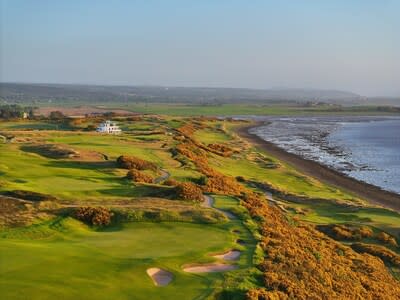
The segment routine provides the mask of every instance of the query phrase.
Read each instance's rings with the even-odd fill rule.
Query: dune
[[[233,270],[237,268],[237,266],[236,265],[232,265],[217,263],[209,263],[211,264],[193,265],[188,265],[182,268],[185,272],[194,273],[202,273],[217,272],[221,272]]]
[[[172,273],[162,269],[158,268],[150,268],[146,270],[147,274],[151,277],[153,281],[156,286],[165,286],[169,284],[172,280],[173,279],[173,275]]]

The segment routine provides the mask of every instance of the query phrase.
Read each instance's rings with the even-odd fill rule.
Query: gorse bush
[[[205,201],[204,200],[201,188],[199,187],[195,184],[191,182],[184,182],[178,184],[175,189],[177,198],[184,200],[187,200],[199,202]]]
[[[332,231],[335,239],[339,239],[339,240],[343,239],[348,240],[354,239],[353,232],[349,229],[344,226],[333,226]]]
[[[117,163],[118,167],[126,169],[148,170],[156,170],[157,168],[156,164],[153,163],[133,156],[126,156],[122,155],[117,158]]]
[[[286,217],[274,206],[269,206],[265,200],[257,194],[249,192],[242,197],[243,203],[249,211],[253,218],[258,219],[261,227],[260,232],[262,236],[260,245],[265,254],[263,262],[257,267],[263,272],[264,288],[253,289],[247,292],[247,299],[255,300],[264,299],[397,299],[400,292],[400,284],[388,271],[380,259],[366,254],[358,254],[349,247],[344,246],[314,229],[314,227],[300,222],[296,226],[292,226]]]
[[[397,246],[397,243],[395,238],[384,232],[380,232],[380,233],[376,235],[376,239],[386,244],[393,246]]]
[[[363,253],[367,253],[376,256],[380,258],[385,262],[391,264],[396,267],[400,267],[400,255],[390,250],[383,246],[370,244],[360,243],[356,243],[351,246],[356,252]]]
[[[179,183],[180,182],[174,179],[170,178],[166,180],[163,183],[164,185],[169,186],[177,186]]]
[[[338,225],[332,224],[334,225],[321,225],[317,226],[318,229],[326,234],[336,240],[360,240],[363,238],[369,238],[373,237],[373,230],[367,226],[363,226],[359,227],[348,225],[342,224]]]
[[[144,183],[153,183],[154,180],[153,177],[140,171],[135,169],[130,169],[132,170],[129,170],[126,176],[129,179],[135,182]]]
[[[103,226],[108,225],[111,223],[112,213],[108,208],[102,207],[79,207],[75,212],[75,216],[77,219],[82,221],[90,225]]]
[[[224,157],[228,157],[232,155],[233,154],[233,150],[231,148],[221,144],[208,144],[208,150],[210,150],[214,153],[220,155]]]
[[[358,232],[362,238],[371,238],[373,235],[373,230],[370,228],[366,226],[361,226],[358,230]]]

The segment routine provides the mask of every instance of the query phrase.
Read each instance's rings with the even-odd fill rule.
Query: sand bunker
[[[233,270],[237,268],[237,266],[235,265],[230,265],[218,263],[210,263],[212,264],[194,265],[189,265],[183,268],[184,272],[195,273],[202,273],[217,272],[221,272]]]
[[[158,268],[150,268],[145,272],[151,277],[153,281],[156,286],[165,286],[169,284],[172,280],[173,278],[173,274],[165,270]]]
[[[230,250],[226,252],[221,254],[215,255],[212,256],[219,259],[221,259],[230,261],[233,260],[238,260],[241,254],[241,252],[237,250]]]

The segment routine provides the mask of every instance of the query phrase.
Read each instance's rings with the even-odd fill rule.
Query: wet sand
[[[274,144],[266,141],[259,137],[248,132],[249,129],[263,125],[263,122],[258,122],[251,125],[238,128],[236,132],[238,135],[252,144],[262,149],[272,156],[289,164],[299,171],[307,175],[315,178],[325,183],[347,191],[362,199],[366,200],[373,204],[378,205],[395,210],[400,212],[400,195],[395,193],[383,190],[376,186],[363,182],[357,180],[323,165],[317,162],[305,159],[299,156],[285,151]]]

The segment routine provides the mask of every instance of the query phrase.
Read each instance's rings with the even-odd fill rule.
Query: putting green
[[[32,227],[23,231],[16,229],[4,232],[0,244],[0,256],[1,260],[0,277],[0,288],[3,299],[173,299],[189,299],[202,298],[212,291],[214,281],[221,278],[222,274],[197,275],[184,273],[181,268],[183,264],[195,261],[210,261],[208,253],[230,248],[235,237],[223,227],[197,224],[179,223],[133,223],[125,225],[119,229],[100,232],[91,230],[76,220],[68,218]],[[146,275],[146,269],[152,267],[161,267],[173,273],[174,279],[167,287],[155,287],[150,277]]]

